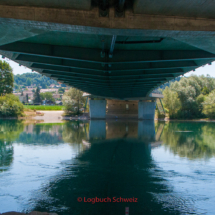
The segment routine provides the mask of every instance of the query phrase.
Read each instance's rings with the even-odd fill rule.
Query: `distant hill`
[[[35,84],[36,86],[40,86],[44,89],[48,87],[52,84],[53,84],[57,85],[57,81],[51,79],[38,73],[23,73],[25,74],[18,75],[14,75],[14,80],[15,88],[17,88],[16,85],[20,86],[21,85],[26,86],[24,87],[30,86]],[[161,90],[165,89],[166,86],[170,86],[171,83],[176,81],[180,81],[181,77],[177,77],[177,78],[171,80],[160,86],[152,92],[155,93],[161,93]]]
[[[27,87],[35,84],[37,86],[42,86],[42,88],[46,88],[52,84],[53,84],[57,85],[57,81],[51,79],[38,73],[23,73],[25,74],[18,75],[14,75],[14,84],[19,86],[22,85]]]

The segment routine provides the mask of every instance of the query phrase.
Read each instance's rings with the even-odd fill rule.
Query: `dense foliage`
[[[65,111],[69,113],[69,112],[73,113],[78,114],[80,113],[80,109],[83,107],[84,107],[86,101],[86,97],[83,97],[83,92],[75,88],[70,88],[69,91],[64,93],[63,98],[63,104],[65,107]]]
[[[23,104],[19,101],[19,98],[12,94],[7,94],[4,96],[0,96],[0,117],[14,117],[21,116],[23,114],[24,108]]]
[[[44,92],[46,93],[40,93],[40,96],[42,100],[47,100],[52,102],[55,103],[55,100],[53,96],[53,93],[49,92]]]
[[[12,69],[9,64],[9,63],[0,60],[0,96],[10,93],[14,92],[13,91],[13,85],[14,79]]]
[[[173,82],[170,86],[165,88],[163,91],[164,98],[163,101],[165,108],[169,110],[169,114],[170,118],[193,118],[206,117],[215,118],[215,107],[214,103],[215,101],[214,96],[215,92],[213,91],[215,88],[215,79],[208,76],[207,77],[203,76],[191,76],[186,78],[181,78],[180,81]]]
[[[15,75],[14,77],[14,81],[16,86],[14,87],[18,88],[20,84],[21,85],[28,86],[35,84],[37,86],[42,86],[42,88],[46,88],[46,87],[51,85],[52,84],[57,84],[57,82],[56,81],[49,78],[38,73],[26,73],[19,75]]]
[[[63,94],[65,92],[64,87],[63,89],[62,87],[58,89],[58,93],[61,94]]]
[[[214,120],[215,116],[215,90],[211,91],[207,97],[203,97],[204,102],[203,105],[204,103],[203,108],[203,113],[210,118],[213,118]]]

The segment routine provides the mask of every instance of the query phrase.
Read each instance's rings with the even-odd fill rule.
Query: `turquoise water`
[[[149,121],[129,122],[112,121],[108,122],[102,121],[95,121],[85,122],[77,121],[53,124],[25,124],[23,121],[0,121],[0,213],[11,211],[27,212],[32,211],[54,212],[60,215],[70,215],[125,214],[125,208],[129,208],[129,215],[148,214],[215,214],[215,123],[198,123],[184,122],[156,123]]]

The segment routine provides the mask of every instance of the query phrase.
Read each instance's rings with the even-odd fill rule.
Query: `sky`
[[[205,75],[205,77],[208,73],[211,77],[215,77],[215,63],[214,61],[211,65],[207,65],[203,67],[198,68],[195,72],[189,72],[184,75],[187,77],[189,77],[191,75],[195,75],[199,76],[200,75]],[[25,73],[32,72],[30,69],[26,68],[23,66],[19,66],[19,64],[18,64],[13,61],[6,58],[7,59],[2,59],[2,57],[0,54],[0,60],[5,60],[10,64],[13,69],[13,73],[16,75],[17,74],[21,74]]]

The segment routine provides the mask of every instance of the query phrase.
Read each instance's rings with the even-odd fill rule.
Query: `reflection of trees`
[[[18,141],[23,143],[26,144],[41,144],[39,145],[56,144],[61,143],[63,142],[62,138],[63,124],[58,125],[52,124],[35,124],[37,125],[33,125],[32,131],[28,132],[30,131],[23,132],[19,137]]]
[[[10,166],[13,160],[13,148],[12,144],[14,140],[16,140],[19,136],[22,131],[23,133],[24,127],[24,126],[22,122],[21,121],[5,120],[1,120],[0,122],[0,171],[4,171],[3,170],[1,167]]]
[[[213,123],[193,123],[189,122],[183,123],[171,122],[166,124],[161,139],[166,146],[175,154],[177,154],[182,157],[186,157],[190,159],[203,158],[208,158],[214,156],[215,156],[215,132],[214,134],[215,124]],[[192,131],[190,132],[184,132],[186,131]]]
[[[89,123],[85,123],[78,121],[72,121],[70,122],[66,122],[64,126],[63,132],[62,134],[64,142],[66,142],[72,144],[74,146],[80,147],[81,144],[83,139],[86,140],[87,138],[87,134],[89,130]]]

